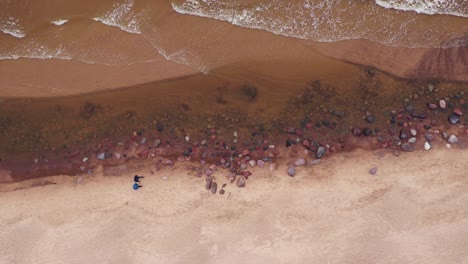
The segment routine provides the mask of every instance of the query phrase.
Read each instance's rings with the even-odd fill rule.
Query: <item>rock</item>
[[[458,108],[454,108],[453,111],[453,113],[459,116],[462,116],[463,114],[460,108],[456,107]]]
[[[185,140],[188,144],[190,141],[190,140],[189,136],[185,136]]]
[[[287,172],[290,177],[294,177],[295,175],[295,169],[293,167],[289,167],[287,171]]]
[[[417,140],[416,137],[411,137],[408,141],[408,142],[413,144],[416,143]]]
[[[305,159],[301,158],[300,158],[298,159],[294,162],[295,167],[296,166],[302,166],[306,164],[306,163]]]
[[[362,134],[362,133],[361,129],[357,128],[353,128],[352,131],[353,136],[358,137]]]
[[[325,155],[326,151],[324,147],[323,146],[319,146],[316,153],[316,158],[319,159]]]
[[[156,148],[160,145],[161,141],[160,139],[155,139],[153,143],[153,147]]]
[[[414,151],[414,147],[413,144],[409,143],[405,143],[401,145],[401,148],[403,151],[410,152]]]
[[[373,123],[375,120],[375,116],[373,115],[367,115],[366,118],[365,118],[368,123]]]
[[[363,132],[365,136],[372,136],[372,130],[369,128],[364,128],[364,131]]]
[[[212,177],[207,177],[206,179],[205,188],[208,190],[210,190],[212,185],[213,179]]]
[[[170,160],[169,159],[165,161],[164,164],[166,166],[172,166],[175,164]]]
[[[101,153],[96,157],[100,160],[104,160],[105,158],[105,153]]]
[[[205,174],[208,176],[212,175],[214,173],[213,170],[207,169],[209,170],[206,170]]]
[[[410,133],[412,136],[416,136],[417,135],[417,131],[413,128],[410,129]]]
[[[424,144],[424,149],[427,151],[431,149],[432,147],[432,146],[427,140]]]
[[[414,110],[414,106],[410,104],[411,105],[406,105],[405,108],[406,111],[413,111]]]
[[[432,103],[428,103],[428,107],[430,110],[434,110],[437,109],[438,106],[437,105]]]
[[[87,162],[89,159],[86,157],[84,157],[82,161],[83,161],[83,163]]]
[[[274,171],[278,169],[278,165],[275,163],[271,163],[269,166],[269,170],[272,171]]]
[[[308,165],[319,165],[321,161],[320,159],[313,159],[315,160],[310,160],[308,161]]]
[[[451,144],[455,144],[458,143],[458,138],[454,135],[450,135],[447,141]]]
[[[206,150],[204,151],[203,151],[202,155],[202,159],[206,159],[208,156],[209,152]]]
[[[262,160],[257,160],[257,166],[261,168],[263,168],[265,164],[266,163]]]
[[[451,114],[448,118],[450,124],[455,124],[459,122],[460,121],[460,117],[459,116],[455,114]]]
[[[372,167],[369,171],[369,172],[371,175],[375,175],[377,173],[377,169],[379,168],[376,167]]]
[[[403,128],[400,132],[400,138],[401,140],[405,140],[408,139],[408,136],[405,130]]]
[[[248,164],[244,163],[243,162],[240,166],[241,170],[244,170],[248,168]]]
[[[83,178],[81,177],[76,180],[76,184],[79,184],[83,182]]]
[[[224,188],[223,190],[222,188],[219,192],[220,195],[223,195],[225,192]]]
[[[142,140],[140,142],[141,146],[142,145],[146,144],[146,140],[147,142],[146,138],[142,138]]]
[[[434,85],[433,84],[429,84],[428,87],[429,92],[433,92],[434,88]]]
[[[122,155],[120,153],[116,152],[115,151],[114,156],[116,159],[121,159]]]
[[[256,163],[255,160],[250,160],[249,163],[251,167],[255,167]]]
[[[245,187],[246,183],[246,180],[244,176],[240,176],[237,180],[236,183],[237,187],[241,188]]]
[[[444,140],[448,139],[449,136],[446,132],[442,132],[442,135]]]
[[[216,194],[217,190],[217,184],[214,180],[211,184],[211,190],[212,194]]]
[[[164,127],[164,125],[158,122],[157,121],[157,125],[156,126],[158,131],[161,132],[163,131]]]
[[[447,105],[445,99],[444,101],[443,99],[439,101],[439,107],[442,109],[446,109]]]
[[[424,134],[425,137],[427,141],[432,142],[434,140],[434,136],[433,133],[432,133],[428,131],[427,130]]]

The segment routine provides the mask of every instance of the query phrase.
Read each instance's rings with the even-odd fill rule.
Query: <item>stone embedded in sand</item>
[[[441,99],[439,102],[439,107],[442,109],[446,109],[447,105],[445,100]]]
[[[220,195],[223,195],[225,192],[224,188],[223,190],[222,188],[219,192]]]
[[[413,128],[410,129],[410,133],[412,136],[416,136],[417,135],[417,131]]]
[[[316,153],[316,158],[319,159],[325,155],[326,151],[324,147],[323,146],[319,146]]]
[[[416,137],[411,137],[408,141],[408,142],[413,144],[416,143],[417,140]]]
[[[293,167],[289,167],[287,171],[287,172],[290,177],[294,177],[295,175],[295,169]]]
[[[211,177],[207,177],[206,179],[205,188],[208,190],[210,190],[213,182],[213,178]]]
[[[258,160],[257,162],[257,166],[261,168],[263,168],[265,164],[266,163],[262,160]]]
[[[116,159],[121,159],[122,155],[120,153],[116,152],[115,151],[114,156]]]
[[[369,171],[369,172],[371,175],[375,175],[377,173],[377,169],[379,168],[376,167],[372,167]]]
[[[425,137],[427,141],[432,142],[434,139],[434,134],[428,131],[427,130],[424,134]]]
[[[104,160],[106,158],[105,153],[101,153],[96,157],[100,160]]]
[[[246,163],[242,163],[240,166],[241,170],[244,170],[248,168],[248,165]]]
[[[147,139],[146,138],[142,138],[140,142],[141,146],[142,145],[146,144]]]
[[[255,167],[256,163],[255,160],[250,160],[249,163],[251,167]]]
[[[401,140],[405,140],[408,139],[408,135],[404,129],[403,128],[400,132],[400,138]]]
[[[246,156],[250,154],[250,151],[247,149],[243,149],[245,150],[242,150],[241,154],[244,156]]]
[[[431,149],[432,147],[432,146],[427,140],[424,144],[424,149],[427,151]]]
[[[456,124],[460,121],[460,117],[459,116],[455,114],[451,114],[448,118],[448,119],[451,125],[452,124]]]
[[[153,143],[153,147],[156,148],[161,144],[161,140],[159,139],[155,139]]]
[[[428,107],[430,110],[434,110],[437,109],[438,106],[437,105],[432,103],[428,103]]]
[[[372,136],[372,134],[373,134],[371,129],[369,128],[364,128],[364,131],[363,132],[365,136]]]
[[[246,183],[246,180],[244,176],[240,176],[237,180],[236,185],[240,188],[241,188],[245,187]]]
[[[361,135],[362,133],[361,129],[357,128],[353,128],[352,131],[353,136],[357,137]]]
[[[410,104],[405,106],[405,110],[410,112],[414,110],[414,106]]]
[[[271,163],[269,166],[269,170],[272,171],[277,170],[278,169],[278,165],[275,163]]]
[[[414,151],[414,147],[413,144],[409,143],[405,143],[401,145],[401,148],[403,151],[410,152]]]
[[[368,123],[373,123],[375,120],[376,119],[374,115],[367,115],[365,118]]]
[[[216,194],[217,190],[217,184],[214,180],[211,184],[211,192],[214,194]]]
[[[169,159],[165,161],[164,164],[166,166],[172,166],[175,164],[170,160]]]
[[[306,160],[302,158],[300,158],[298,159],[294,162],[295,167],[296,166],[302,166],[306,164]]]
[[[457,107],[458,108],[453,109],[453,113],[459,116],[462,116],[463,114],[461,109]]]
[[[205,174],[208,176],[212,175],[214,173],[213,170],[208,169],[208,170],[205,171]]]
[[[203,151],[202,155],[202,159],[206,159],[207,158],[209,153],[208,150],[204,150],[206,151]]]
[[[455,144],[458,143],[458,138],[454,135],[450,135],[447,141],[451,144]]]

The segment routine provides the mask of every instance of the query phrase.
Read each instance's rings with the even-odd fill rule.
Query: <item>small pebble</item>
[[[371,175],[375,175],[377,173],[377,169],[379,168],[376,167],[374,167],[370,169],[369,172]]]
[[[431,145],[427,140],[424,144],[424,149],[427,151],[431,149],[433,147]]]
[[[458,138],[454,135],[450,135],[447,141],[451,144],[455,144],[458,143]]]
[[[439,101],[439,107],[442,109],[446,109],[447,103],[446,105],[446,101],[442,99],[442,100]]]
[[[306,164],[306,163],[305,159],[301,158],[300,158],[298,159],[294,162],[295,167],[296,166],[302,166]]]
[[[287,171],[287,172],[290,177],[294,177],[295,175],[295,169],[293,167],[289,167]]]

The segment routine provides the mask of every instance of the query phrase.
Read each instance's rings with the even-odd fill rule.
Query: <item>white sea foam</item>
[[[412,11],[423,14],[427,14],[431,15],[440,14],[450,15],[464,17],[468,17],[468,2],[465,0],[375,0],[376,3],[381,6],[386,8],[390,8],[405,11]]]
[[[13,17],[9,17],[5,20],[0,22],[0,29],[3,33],[8,34],[14,37],[18,38],[22,38],[26,37],[26,35],[21,25],[20,24],[19,20]]]
[[[0,55],[0,60],[13,60],[22,58],[37,59],[54,59],[71,60],[72,56],[62,47],[53,48],[49,48],[35,42],[29,42],[29,43],[18,46],[13,50],[4,54]]]
[[[127,0],[121,3],[115,3],[112,9],[101,16],[93,18],[94,21],[100,22],[106,25],[111,26],[117,27],[129,33],[137,34],[141,34],[140,28],[139,28],[141,20],[141,14],[133,11],[134,6],[134,2],[131,0]]]
[[[57,19],[59,20],[52,21],[50,22],[54,25],[59,26],[63,25],[68,22],[68,19]]]

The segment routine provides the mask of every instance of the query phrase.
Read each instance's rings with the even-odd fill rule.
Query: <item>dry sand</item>
[[[147,169],[138,172],[146,175],[143,188],[135,192],[131,188],[133,172],[126,176],[104,177],[98,172],[96,176],[86,176],[81,184],[75,184],[77,177],[53,177],[0,185],[0,263],[290,263],[468,263],[468,204],[467,151],[441,148],[425,152],[417,152],[396,157],[381,151],[344,153],[324,160],[320,165],[308,168],[300,167],[295,178],[287,177],[283,166],[273,173],[267,170],[255,171],[243,189],[228,184],[225,195],[212,195],[204,189],[204,179],[189,175],[181,168],[163,170],[152,176],[147,175]],[[58,184],[24,189],[18,189],[47,181]],[[219,185],[224,182],[224,170],[215,174]],[[374,165],[378,166],[377,175],[373,176],[367,172]]]

